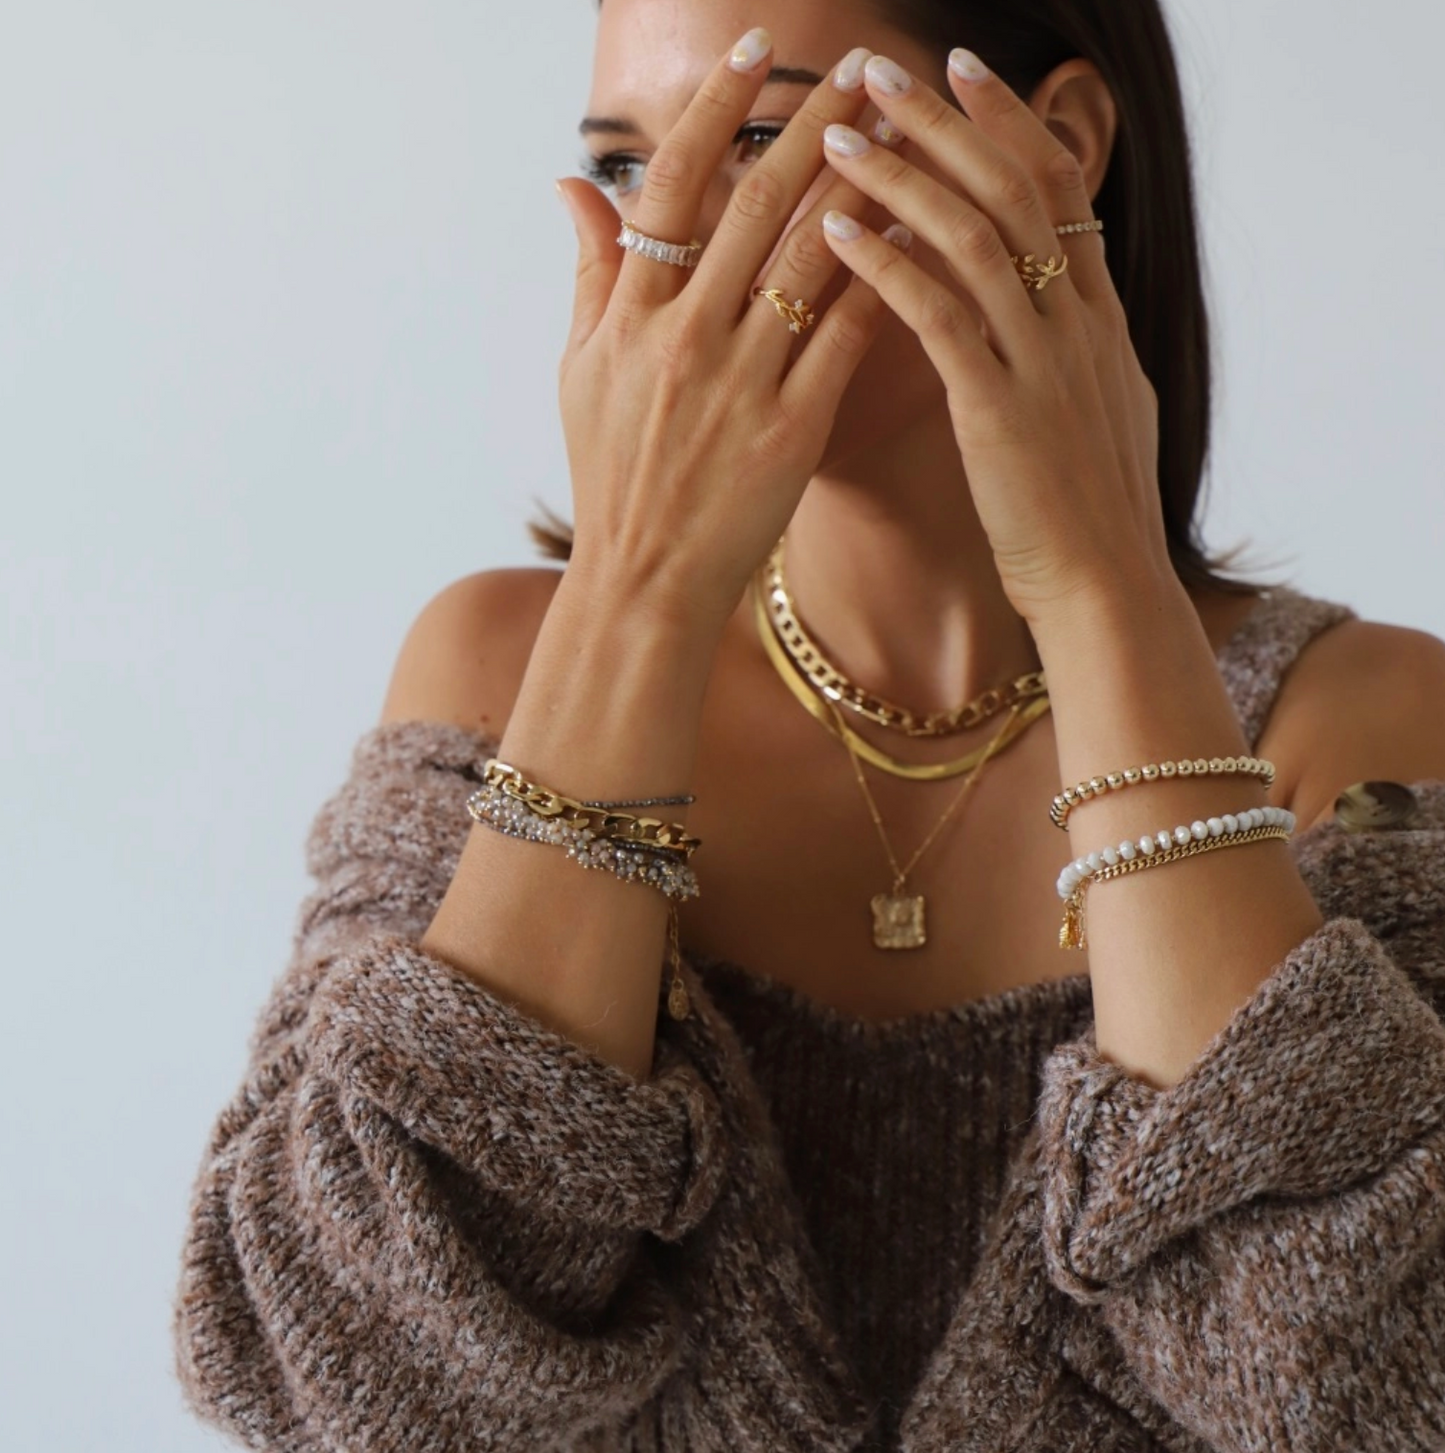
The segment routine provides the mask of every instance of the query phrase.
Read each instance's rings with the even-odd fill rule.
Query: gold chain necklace
[[[917,737],[944,736],[972,729],[1005,707],[1046,692],[1045,674],[1042,670],[1025,673],[1003,687],[991,687],[963,706],[923,714],[887,701],[852,681],[830,661],[801,622],[787,586],[784,559],[784,539],[779,539],[763,568],[770,625],[798,670],[828,701],[842,704],[877,724]]]
[[[1015,703],[1008,719],[987,747],[940,819],[904,867],[900,867],[885,828],[881,814],[866,781],[858,754],[849,746],[850,761],[893,872],[892,892],[876,895],[871,899],[874,943],[878,948],[896,950],[920,948],[927,943],[926,900],[922,894],[906,894],[907,878],[927,850],[936,840],[980,775],[985,764],[1003,745],[1021,713],[1022,705]],[[842,725],[841,715],[830,702],[830,707]]]
[[[789,690],[809,712],[862,759],[894,776],[917,781],[934,781],[958,776],[978,766],[991,751],[986,745],[954,761],[931,764],[909,764],[894,759],[854,732],[834,709],[830,700],[821,699],[797,669],[771,627],[761,571],[754,579],[754,614],[759,634],[769,659]],[[1006,724],[1000,751],[1041,715],[1050,709],[1051,703],[1045,686],[1040,695],[1021,708]]]

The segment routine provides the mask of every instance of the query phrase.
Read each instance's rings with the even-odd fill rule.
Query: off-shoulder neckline
[[[719,978],[813,1026],[820,1034],[855,1043],[897,1042],[944,1031],[955,1034],[961,1025],[975,1031],[1001,1019],[1027,1018],[1040,1011],[1080,1006],[1087,1001],[1090,979],[1086,971],[1057,978],[1027,982],[958,1002],[881,1019],[852,1013],[818,999],[756,968],[719,956],[684,953],[685,962],[702,981]],[[409,734],[433,735],[458,747],[462,755],[451,765],[460,766],[493,755],[500,740],[496,735],[455,723],[420,720],[400,720],[377,724],[364,735],[359,746]],[[1241,620],[1215,654],[1221,665],[1246,648],[1268,614],[1281,605],[1309,604],[1315,600],[1288,586],[1280,585],[1263,591],[1254,606]]]

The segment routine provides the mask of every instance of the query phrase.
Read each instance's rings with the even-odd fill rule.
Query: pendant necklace
[[[1022,711],[1022,703],[1015,703],[1001,729],[988,744],[941,818],[905,866],[900,867],[851,740],[844,736],[855,775],[868,807],[893,874],[892,892],[875,895],[871,900],[874,944],[881,949],[898,950],[920,948],[927,943],[926,901],[923,895],[906,893],[908,876],[951,818],[979,776],[985,764],[1011,736],[1011,731]],[[838,716],[837,707],[830,701],[827,707]]]

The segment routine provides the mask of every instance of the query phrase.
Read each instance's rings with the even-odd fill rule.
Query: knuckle
[[[802,277],[812,277],[833,267],[836,259],[827,243],[820,225],[800,225],[794,228],[784,248],[782,259],[786,269]]]
[[[924,336],[939,341],[946,341],[961,335],[969,323],[966,313],[956,300],[943,290],[936,288],[929,290],[923,300],[921,314],[921,331]]]
[[[868,350],[874,331],[862,318],[851,312],[841,312],[835,319],[826,336],[828,345],[834,353],[849,361],[860,357]]]
[[[662,359],[671,374],[690,372],[695,368],[702,353],[703,343],[703,328],[700,318],[681,311],[662,332],[659,341],[659,349]]]
[[[732,198],[732,206],[739,217],[749,222],[767,222],[775,218],[782,209],[784,198],[780,179],[770,172],[754,166],[735,187]]]
[[[1050,157],[1045,170],[1046,179],[1051,187],[1064,192],[1073,192],[1084,188],[1085,182],[1083,167],[1078,157],[1069,148],[1060,146]]]
[[[988,100],[988,114],[992,117],[1007,121],[1023,108],[1023,102],[1017,94],[1003,87],[993,87]]]
[[[780,403],[772,419],[756,430],[748,446],[754,464],[769,470],[790,459],[798,446],[799,431],[806,422]]]
[[[958,111],[941,101],[918,108],[920,113],[915,117],[910,116],[910,127],[917,136],[948,135],[961,120]]]
[[[690,110],[705,122],[732,113],[737,103],[731,83],[735,76],[733,72],[722,73],[715,71],[696,91]]]
[[[948,231],[948,238],[951,249],[961,258],[976,265],[987,265],[996,260],[1004,251],[1003,242],[992,222],[982,213],[970,208],[964,208],[959,211],[951,221]]]
[[[993,191],[1003,205],[1012,210],[1031,213],[1039,207],[1039,198],[1032,178],[1021,168],[1006,165],[999,167],[993,179]]]
[[[911,191],[916,190],[913,185],[915,176],[914,168],[900,156],[887,148],[883,148],[878,169],[880,173],[880,185],[889,188],[897,187]]]
[[[640,333],[644,325],[646,317],[645,310],[636,304],[619,298],[614,297],[607,313],[607,326],[613,337],[622,344],[630,344]]]
[[[695,164],[688,150],[680,144],[672,143],[661,146],[648,163],[644,188],[647,199],[669,204],[684,196],[691,187],[696,169]]]

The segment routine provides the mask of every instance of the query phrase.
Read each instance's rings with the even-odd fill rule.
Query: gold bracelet
[[[1050,807],[1050,816],[1055,826],[1067,831],[1067,819],[1071,810],[1082,802],[1115,790],[1145,782],[1197,775],[1242,775],[1259,777],[1266,789],[1274,783],[1275,767],[1269,761],[1248,756],[1205,759],[1187,759],[1135,767],[1082,781],[1055,797]]]
[[[603,808],[593,807],[528,780],[516,768],[492,757],[483,766],[483,782],[525,805],[540,817],[557,819],[609,841],[689,859],[702,842],[677,824],[667,824],[656,818],[640,817]]]

